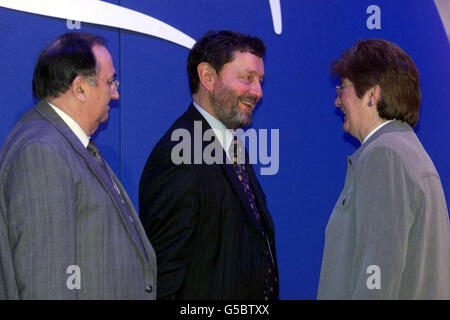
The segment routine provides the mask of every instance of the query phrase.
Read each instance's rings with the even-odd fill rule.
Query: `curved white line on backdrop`
[[[3,7],[20,11],[54,17],[119,28],[137,32],[153,36],[167,40],[185,47],[189,49],[195,44],[195,40],[180,31],[165,23],[147,15],[116,5],[97,0],[0,0],[0,7]]]
[[[434,2],[436,6],[438,11],[444,28],[449,42],[450,44],[450,1],[446,0],[435,0]]]
[[[269,0],[269,3],[272,16],[274,30],[277,35],[280,35],[282,32],[282,20],[281,13],[280,0]]]

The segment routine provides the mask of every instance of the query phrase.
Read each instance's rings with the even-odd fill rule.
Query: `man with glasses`
[[[119,98],[118,88],[119,82],[114,79],[116,72],[103,38],[85,33],[67,33],[58,38],[42,52],[35,67],[33,81],[33,94],[40,99],[37,105],[23,115],[8,136],[0,152],[0,299],[154,299],[156,292],[156,260],[153,248],[147,238],[134,208],[120,182],[103,159],[91,137],[101,123],[107,120],[110,100]]]

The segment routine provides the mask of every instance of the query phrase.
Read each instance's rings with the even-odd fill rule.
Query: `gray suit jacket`
[[[145,252],[138,246],[122,216],[109,179],[72,131],[47,103],[41,101],[35,107],[24,114],[9,134],[0,153],[0,299],[154,299],[156,292],[156,259],[154,251],[146,236],[135,210],[125,191],[110,169],[111,174],[122,194],[133,218]]]
[[[431,160],[412,129],[408,124],[394,120],[375,132],[348,160],[347,176],[343,190],[335,206],[327,226],[326,237],[318,295],[318,299],[450,299],[450,228],[447,207],[439,176]]]

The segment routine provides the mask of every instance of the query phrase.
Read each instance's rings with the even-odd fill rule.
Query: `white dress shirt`
[[[90,139],[76,121],[60,109],[54,105],[50,103],[48,103],[53,109],[62,119],[78,138],[81,142],[86,149],[87,147]]]
[[[194,106],[202,115],[211,127],[218,140],[222,147],[225,151],[229,160],[233,160],[229,153],[231,144],[233,143],[234,134],[232,129],[227,129],[225,125],[205,110],[194,101],[193,102]]]

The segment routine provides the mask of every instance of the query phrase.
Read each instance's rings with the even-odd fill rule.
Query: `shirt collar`
[[[232,130],[226,128],[224,124],[213,116],[194,101],[193,102],[194,107],[198,110],[208,123],[212,129],[222,147],[225,151],[228,157],[229,156],[229,152],[232,142],[233,144],[233,139],[234,135]]]
[[[50,103],[48,103],[53,109],[62,119],[77,137],[81,142],[86,149],[89,142],[90,137],[88,137],[82,129],[74,119],[68,115],[63,111],[54,105]]]
[[[393,120],[389,120],[385,122],[378,126],[368,134],[362,143],[363,144],[377,131],[387,124],[395,120],[396,119],[391,119]]]

